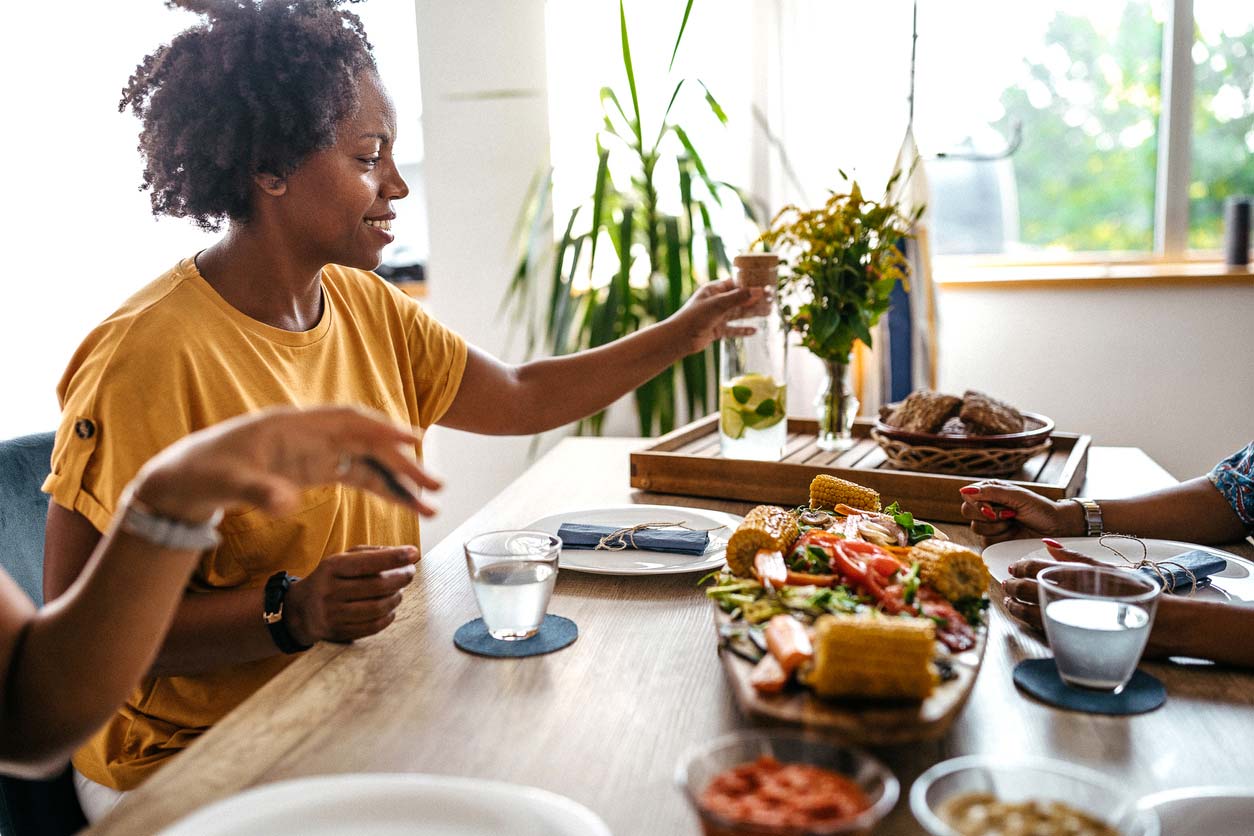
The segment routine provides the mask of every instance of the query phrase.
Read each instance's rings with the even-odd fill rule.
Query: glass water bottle
[[[743,287],[763,287],[765,297],[747,317],[730,323],[731,327],[751,327],[752,335],[725,337],[720,344],[720,370],[719,427],[722,456],[729,458],[778,461],[782,456],[787,436],[786,382],[787,378],[787,334],[777,300],[779,257],[772,253],[739,254],[734,260],[736,283]]]

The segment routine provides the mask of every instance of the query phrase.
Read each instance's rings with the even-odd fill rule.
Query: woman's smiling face
[[[399,172],[392,152],[397,132],[395,111],[375,72],[362,72],[358,79],[359,104],[355,112],[339,123],[335,145],[313,152],[285,179],[282,199],[277,201],[284,226],[292,235],[292,244],[318,261],[373,271],[381,262],[383,248],[394,239],[389,229],[395,214],[391,203],[408,195],[408,187]]]

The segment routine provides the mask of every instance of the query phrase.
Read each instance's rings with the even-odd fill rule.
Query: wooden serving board
[[[859,417],[852,428],[856,444],[846,452],[825,452],[816,447],[817,421],[788,418],[788,437],[781,462],[765,462],[722,458],[719,451],[718,414],[699,419],[658,439],[654,445],[630,455],[630,486],[647,491],[795,506],[807,503],[809,483],[817,473],[827,473],[878,490],[886,504],[896,501],[920,519],[961,523],[959,488],[979,477],[895,470],[887,464],[884,452],[870,436],[874,421]],[[1075,496],[1084,480],[1091,436],[1053,432],[1051,449],[1027,461],[1018,474],[1003,478],[1054,500]]]
[[[821,698],[802,686],[792,683],[781,694],[759,694],[750,683],[752,663],[720,645],[720,658],[738,706],[742,712],[754,718],[838,732],[846,742],[870,746],[889,745],[937,739],[945,733],[963,707],[971,691],[983,660],[988,638],[988,627],[977,628],[977,645],[972,650],[947,657],[956,677],[938,684],[930,696],[923,701],[829,700]],[[716,632],[731,621],[716,603],[713,608]]]

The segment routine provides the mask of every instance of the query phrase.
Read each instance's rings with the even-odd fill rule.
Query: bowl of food
[[[899,782],[881,762],[859,749],[832,743],[810,733],[782,731],[739,731],[694,747],[682,757],[676,772],[676,782],[699,816],[704,836],[830,836],[834,834],[868,834],[898,801]]]
[[[1030,458],[1049,449],[1049,439],[1055,427],[1052,419],[1037,413],[1025,412],[983,393],[969,390],[959,397],[929,390],[918,390],[904,400],[884,407],[871,432],[892,466],[900,469],[964,475],[1007,475],[1015,473]]]
[[[915,782],[910,791],[910,807],[917,820],[932,836],[980,836],[1019,833],[1041,836],[1160,836],[1159,822],[1152,811],[1139,807],[1137,798],[1124,787],[1097,772],[1060,761],[1036,758],[1007,758],[984,755],[971,755],[944,761],[925,771]]]

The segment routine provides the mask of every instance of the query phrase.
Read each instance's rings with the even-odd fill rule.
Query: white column
[[[415,0],[423,113],[424,167],[430,238],[427,306],[434,316],[484,350],[500,357],[505,350],[508,324],[497,315],[513,266],[511,238],[530,181],[550,164],[546,88],[544,0]],[[424,548],[429,548],[526,468],[529,439],[483,437],[436,428],[427,436],[427,462],[446,478],[446,488],[436,499],[443,509],[440,517],[424,525]]]
[[[1155,207],[1155,253],[1173,259],[1181,258],[1187,249],[1189,213],[1189,189],[1191,170],[1191,140],[1193,117],[1193,94],[1194,78],[1192,52],[1194,37],[1193,0],[1172,0],[1170,16],[1163,32],[1162,85],[1162,102],[1160,119]]]

